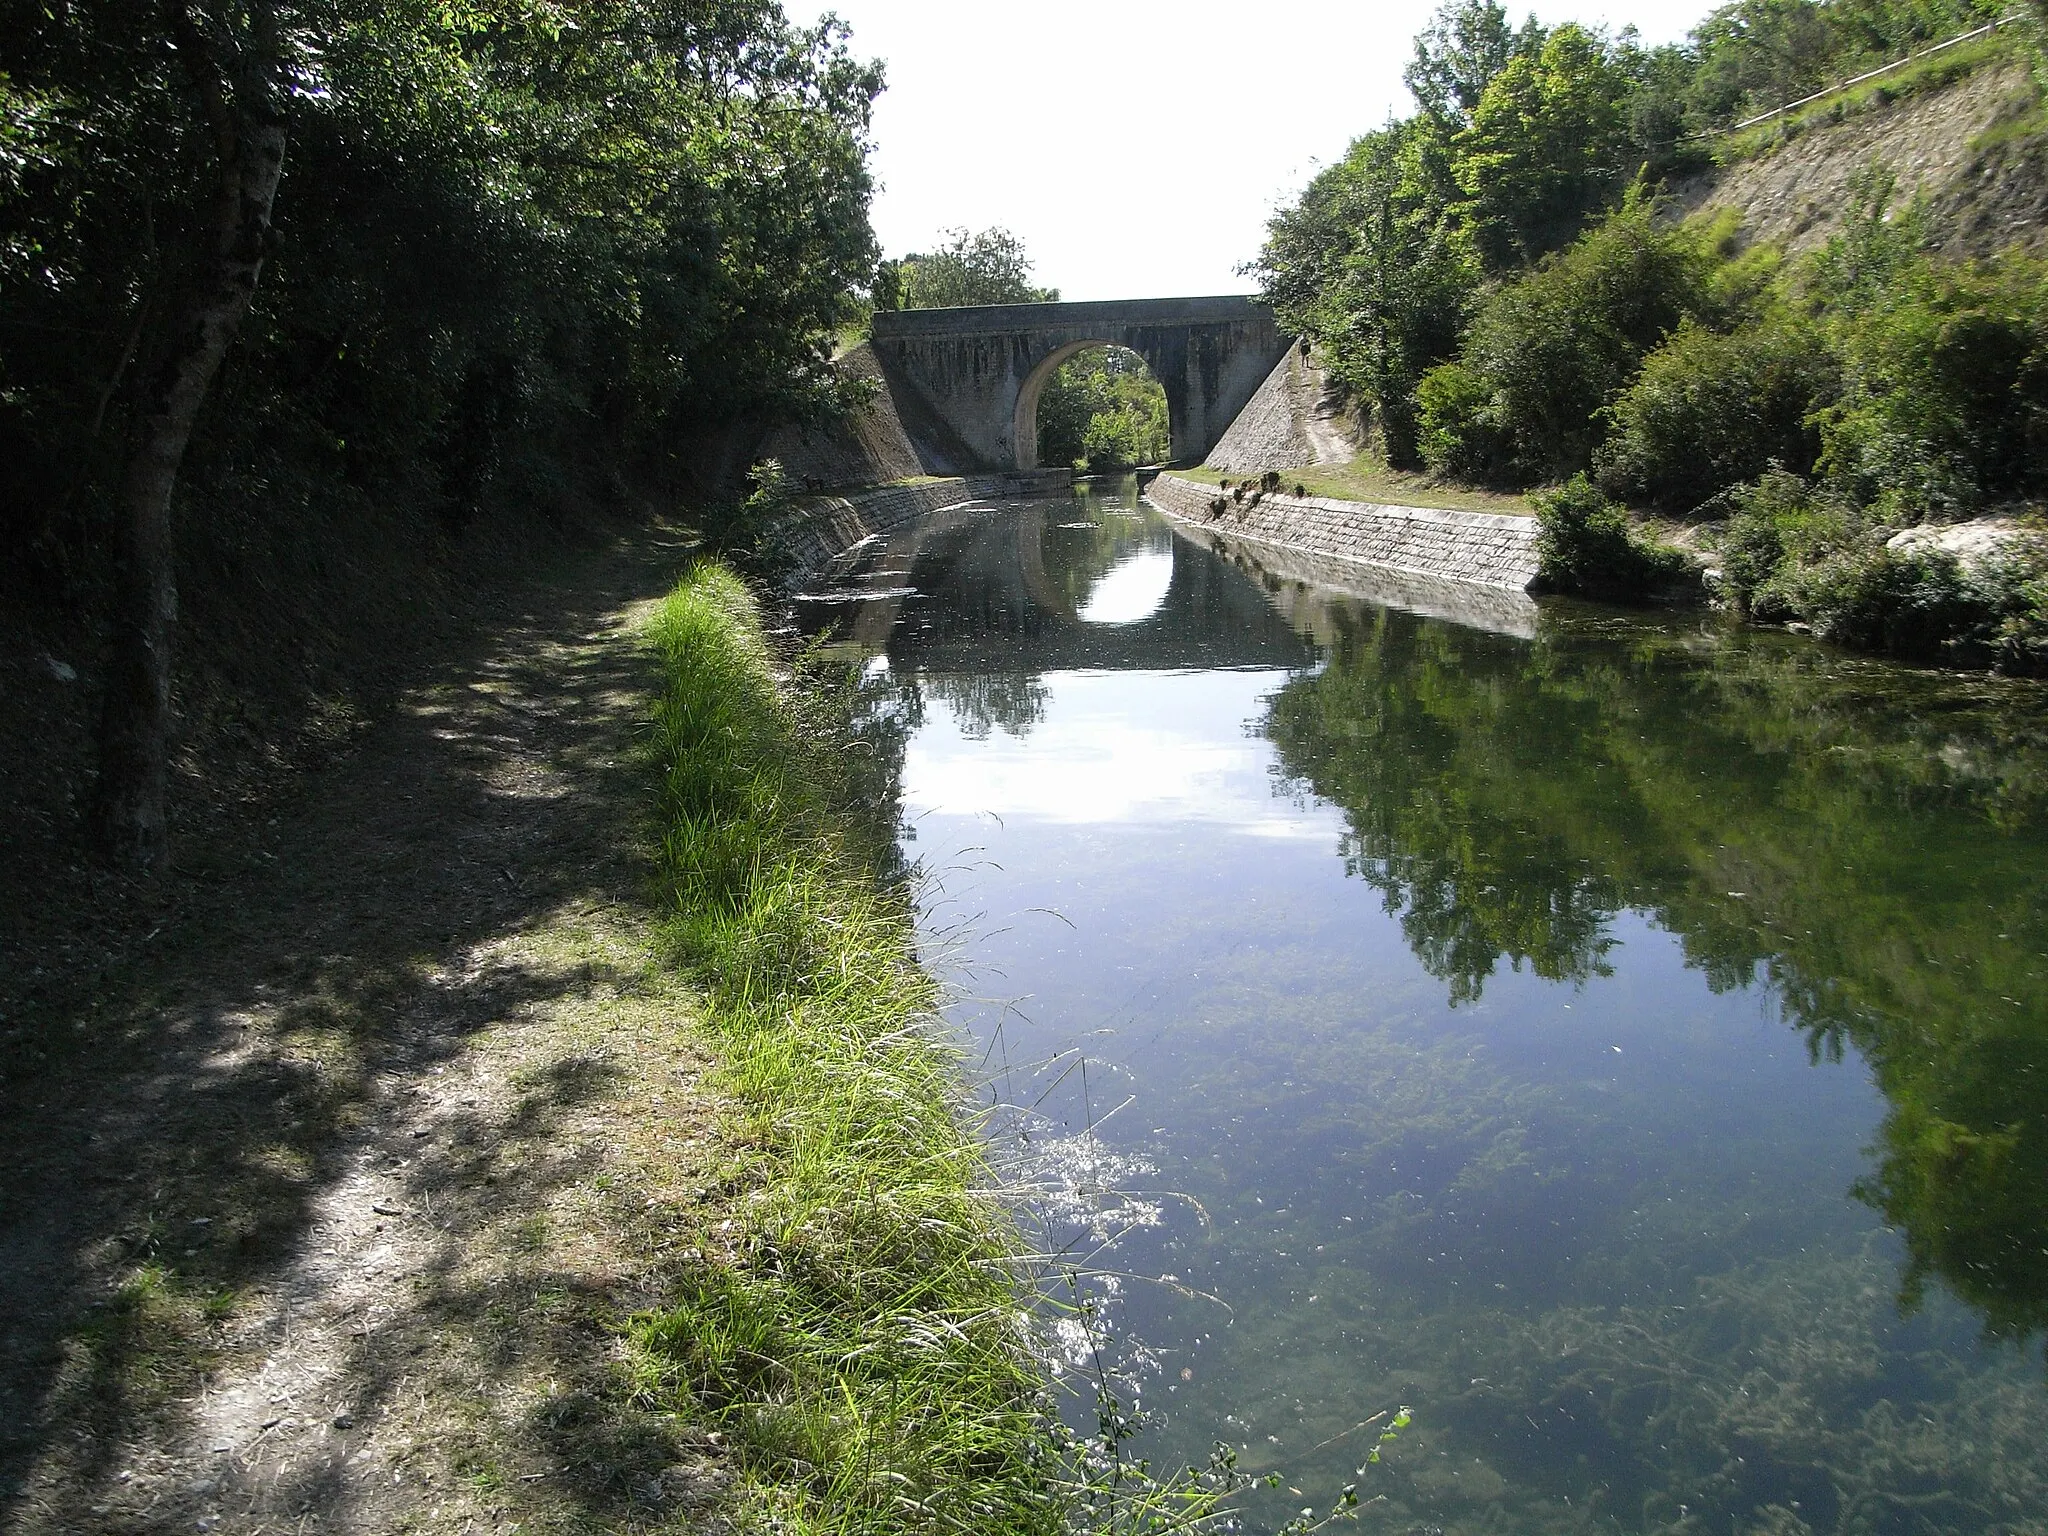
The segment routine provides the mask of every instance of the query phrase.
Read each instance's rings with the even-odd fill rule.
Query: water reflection
[[[1076,616],[1083,622],[1094,624],[1131,624],[1151,618],[1163,607],[1171,587],[1175,563],[1170,550],[1144,549],[1125,557],[1097,582]]]
[[[1295,678],[1275,697],[1265,726],[1288,775],[1346,812],[1346,867],[1382,893],[1417,955],[1458,1001],[1476,999],[1501,960],[1564,981],[1606,974],[1613,916],[1632,908],[1681,938],[1687,958],[1717,991],[1762,981],[1819,1054],[1852,1045],[1873,1068],[1888,1103],[1879,1169],[1858,1189],[1907,1235],[1911,1261],[1901,1293],[1915,1303],[1936,1275],[1980,1309],[1995,1332],[2024,1338],[2048,1324],[2048,908],[2041,899],[2048,734],[2032,690],[1992,689],[1844,663],[1768,637],[1704,637],[1635,625],[1625,636],[1561,619],[1527,650],[1384,611],[1361,613],[1320,672]]]
[[[2022,1531],[2048,1504],[2048,1417],[2037,1356],[2010,1347],[2048,1327],[2048,740],[2040,689],[1911,673],[1775,638],[1509,603],[1496,612],[1411,582],[1366,601],[1258,551],[1193,543],[1111,497],[942,518],[877,552],[870,579],[900,589],[848,627],[889,657],[906,810],[934,884],[933,952],[964,989],[958,1017],[985,1042],[998,1090],[1036,1109],[1044,1136],[1082,1135],[1095,1167],[1120,1159],[1172,1195],[1119,1244],[1114,1268],[1173,1278],[1119,1298],[1158,1363],[1145,1388],[1161,1460],[1198,1458],[1216,1437],[1289,1477],[1255,1528],[1357,1476],[1359,1420],[1405,1401],[1417,1422],[1360,1486],[1387,1530]],[[1149,610],[1119,623],[1088,622],[1099,593],[1141,561]],[[1079,1046],[1095,1075],[1037,1065]],[[965,918],[971,942],[937,943]]]

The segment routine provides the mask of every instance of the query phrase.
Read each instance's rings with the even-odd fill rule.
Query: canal
[[[879,542],[798,606],[805,625],[865,654],[875,737],[900,771],[901,839],[921,896],[924,960],[950,985],[1000,1157],[1028,1185],[1045,1242],[1085,1275],[1120,1387],[1148,1416],[1132,1451],[1163,1467],[1201,1461],[1219,1440],[1283,1482],[1246,1500],[1246,1528],[1265,1531],[1357,1484],[1364,1529],[1406,1532],[2025,1532],[2048,1518],[2048,748],[2048,696],[2039,685],[1911,671],[1690,613],[1640,615],[1346,576],[1174,531],[1124,483],[1058,500],[952,508]],[[1086,1336],[1067,1320],[1076,1422],[1092,1424]],[[1394,1409],[1413,1419],[1370,1461]]]

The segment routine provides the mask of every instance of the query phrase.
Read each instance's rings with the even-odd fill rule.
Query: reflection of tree
[[[1476,999],[1501,958],[1550,979],[1580,981],[1602,972],[1607,920],[1623,902],[1618,886],[1605,872],[1582,861],[1554,796],[1515,794],[1529,770],[1575,750],[1582,711],[1524,711],[1506,682],[1516,660],[1509,642],[1461,635],[1472,651],[1462,655],[1450,632],[1381,609],[1343,643],[1324,672],[1295,680],[1273,700],[1268,727],[1286,773],[1346,809],[1346,868],[1382,892],[1416,954],[1431,974],[1448,982],[1454,1002]]]
[[[1909,1258],[1901,1296],[1908,1306],[1918,1304],[1930,1276],[1938,1277],[1982,1315],[1991,1333],[2021,1340],[2048,1331],[2048,1042],[2036,1013],[2030,1025],[2016,1008],[2010,1024],[1985,1010],[1960,1029],[1906,1028],[1872,1031],[1862,1041],[1890,1105],[1880,1138],[1880,1163],[1857,1191],[1905,1234]]]
[[[926,675],[922,680],[925,692],[947,705],[956,718],[961,734],[971,740],[984,740],[998,727],[1013,737],[1022,737],[1043,718],[1049,692],[1037,676],[1026,674],[948,673]]]
[[[841,798],[833,807],[842,833],[885,882],[894,883],[907,870],[898,836],[902,823],[902,777],[908,742],[924,720],[924,701],[916,678],[888,670],[868,671],[862,661],[828,650],[819,650],[804,664],[806,686],[792,695],[803,714],[802,726],[837,752],[845,772],[834,781]]]
[[[1908,1304],[1937,1276],[2010,1337],[2048,1332],[2048,915],[2040,895],[2043,826],[2048,826],[2048,724],[2037,693],[1991,693],[1969,684],[1833,660],[1814,648],[1648,633],[1627,646],[1555,625],[1533,646],[1362,607],[1322,672],[1297,677],[1275,698],[1266,724],[1285,775],[1345,811],[1349,867],[1384,894],[1421,962],[1461,1000],[1476,997],[1502,958],[1551,978],[1579,980],[1601,971],[1611,915],[1627,906],[1651,913],[1717,990],[1763,979],[1818,1052],[1854,1045],[1870,1063],[1888,1102],[1877,1168],[1859,1192],[1906,1232]]]

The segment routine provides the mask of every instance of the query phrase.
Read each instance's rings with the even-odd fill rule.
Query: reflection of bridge
[[[965,461],[951,466],[957,472],[1033,467],[1037,464],[1036,412],[1041,391],[1059,363],[1091,346],[1118,345],[1139,353],[1166,391],[1173,458],[1190,462],[1206,455],[1282,357],[1286,346],[1269,307],[1247,296],[993,306],[877,313],[873,318],[873,346],[901,406],[906,389],[915,399],[905,419],[935,417]]]
[[[1157,522],[1122,516],[1097,528],[1058,526],[1077,509],[1069,502],[1014,505],[997,514],[966,511],[939,514],[888,538],[865,582],[900,594],[868,601],[846,614],[846,637],[873,650],[886,646],[896,664],[926,672],[1037,673],[1084,669],[1173,669],[1222,666],[1301,667],[1313,661],[1312,647],[1267,600],[1266,590],[1227,562],[1174,536]],[[1079,613],[1103,576],[1124,561],[1144,553],[1172,561],[1171,577],[1151,614],[1127,623],[1088,623]],[[914,582],[918,597],[906,603],[905,581]]]

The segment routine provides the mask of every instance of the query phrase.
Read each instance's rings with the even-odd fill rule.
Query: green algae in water
[[[2048,698],[2039,687],[1907,671],[1779,637],[1567,607],[1507,613],[1504,633],[1354,598],[1196,544],[1101,498],[911,531],[911,586],[875,639],[916,724],[904,761],[905,813],[934,884],[933,941],[964,917],[972,940],[933,953],[976,996],[956,1013],[987,1042],[994,1078],[1054,1136],[1091,1133],[1098,1155],[1145,1167],[1155,1213],[1096,1262],[1165,1284],[1119,1281],[1116,1308],[1156,1424],[1140,1449],[1162,1463],[1199,1460],[1219,1437],[1286,1481],[1246,1510],[1259,1530],[1357,1480],[1367,1527],[1400,1531],[2018,1532],[2048,1530],[2048,1403],[2039,1348],[2048,1309]],[[1147,613],[1090,600],[1114,572],[1171,556],[1171,576]],[[1091,1092],[1015,1069],[1063,1047],[1090,1053]],[[1375,1465],[1373,1416],[1402,1403],[1415,1418]]]

